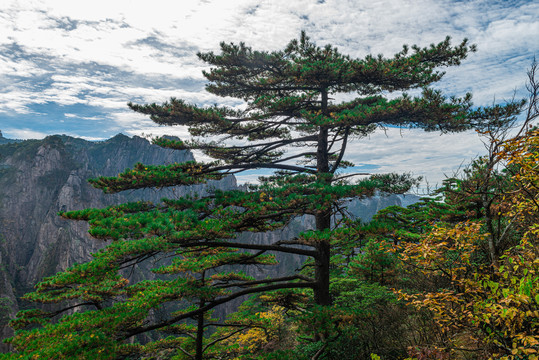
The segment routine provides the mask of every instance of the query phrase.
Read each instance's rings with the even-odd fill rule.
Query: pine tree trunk
[[[331,302],[329,290],[330,278],[330,245],[328,241],[322,241],[315,247],[318,253],[318,257],[315,262],[315,277],[317,285],[314,291],[314,300],[317,305],[330,305]],[[330,224],[330,215],[329,211],[325,211],[325,212],[316,216],[316,230],[323,230],[329,228]]]
[[[204,313],[198,314],[197,323],[196,346],[196,349],[195,360],[202,360],[203,358],[203,350],[204,328]],[[203,307],[206,303],[202,300],[201,299],[199,306],[199,307]]]
[[[331,302],[329,290],[330,276],[330,246],[329,241],[322,241],[315,246],[318,253],[318,257],[315,261],[315,278],[317,285],[314,291],[314,300],[317,305],[330,305]],[[318,180],[330,184],[329,171],[328,136],[328,129],[325,127],[321,127],[318,135],[317,164]],[[315,216],[316,224],[316,230],[322,231],[331,227],[331,207],[323,210]],[[327,113],[328,94],[326,90],[321,92],[322,101],[321,108],[323,114]]]

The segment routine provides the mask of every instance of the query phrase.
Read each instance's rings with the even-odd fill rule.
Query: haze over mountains
[[[157,202],[163,197],[178,197],[190,192],[206,192],[215,189],[231,189],[237,187],[235,178],[230,176],[220,181],[187,188],[169,188],[158,191],[150,189],[107,195],[89,185],[87,179],[101,175],[113,176],[138,162],[149,164],[163,164],[193,160],[193,155],[188,151],[175,151],[158,147],[139,137],[130,138],[121,134],[102,142],[92,142],[63,135],[48,136],[44,139],[19,141],[4,138],[0,133],[0,311],[12,317],[18,311],[29,306],[19,298],[44,277],[65,269],[73,264],[89,260],[92,254],[105,245],[103,241],[91,238],[87,233],[87,223],[64,220],[57,215],[58,211],[98,207],[143,199]],[[379,209],[391,205],[402,205],[402,197],[390,196],[356,200],[348,206],[350,211],[365,220],[370,219]],[[241,240],[266,243],[273,241],[278,237],[293,237],[303,230],[312,226],[312,219],[300,218],[283,230],[269,233],[241,235]],[[251,270],[251,275],[263,277],[270,272],[285,273],[298,267],[304,259],[290,255],[280,259],[280,265],[269,270],[262,268]],[[8,316],[0,316],[0,338],[8,337],[12,331],[6,326]],[[132,276],[152,277],[149,271],[142,270]],[[9,347],[0,343],[0,351],[6,351]],[[405,202],[415,201],[416,197],[407,196]]]

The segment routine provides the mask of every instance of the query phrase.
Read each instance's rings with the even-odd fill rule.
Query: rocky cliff
[[[0,149],[0,338],[6,337],[10,331],[5,325],[8,318],[29,305],[19,300],[20,296],[31,290],[40,279],[65,269],[75,263],[89,260],[92,254],[105,244],[92,238],[87,233],[87,223],[64,220],[57,215],[58,211],[83,209],[89,207],[102,207],[117,203],[142,199],[157,201],[164,196],[173,197],[183,195],[188,190],[184,188],[166,189],[162,191],[143,190],[107,195],[89,185],[86,179],[100,175],[113,176],[138,162],[150,164],[162,164],[192,160],[192,153],[185,151],[174,151],[157,147],[142,138],[119,135],[105,142],[91,142],[66,136],[51,136],[41,140],[31,140],[19,142],[11,142],[6,139]],[[236,187],[235,178],[229,178],[206,185],[223,189]],[[204,191],[200,185],[189,191]],[[0,345],[0,351],[6,349],[5,345]]]
[[[149,164],[162,164],[192,160],[192,154],[186,151],[176,151],[160,148],[151,144],[143,138],[118,135],[105,142],[91,142],[66,136],[51,136],[41,140],[11,141],[2,137],[0,132],[0,219],[0,339],[10,335],[10,329],[5,326],[7,322],[16,312],[29,306],[20,300],[21,296],[32,289],[39,280],[79,262],[87,261],[104,243],[88,236],[86,223],[65,220],[57,216],[59,210],[76,210],[91,207],[103,207],[113,204],[141,199],[157,201],[164,196],[177,197],[190,192],[205,192],[210,188],[229,189],[237,187],[235,178],[231,177],[201,186],[160,190],[140,190],[111,195],[106,195],[90,186],[86,179],[100,175],[113,176],[138,162]],[[260,234],[241,234],[240,241],[267,243],[297,235],[300,231],[314,227],[314,221],[307,216],[294,221],[283,230]],[[401,198],[397,196],[377,197],[353,201],[349,206],[349,211],[366,221],[380,209],[390,205],[401,205]],[[300,267],[304,259],[299,256],[281,255],[279,266],[244,269],[251,275],[261,277],[289,273]],[[7,350],[6,345],[0,344],[0,352]],[[228,311],[222,308],[221,313]]]

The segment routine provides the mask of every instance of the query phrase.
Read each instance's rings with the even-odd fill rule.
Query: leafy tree
[[[529,128],[530,122],[538,118],[539,84],[536,78],[536,62],[528,73],[530,96],[525,118],[519,130],[512,133],[503,128],[486,134],[490,139],[487,143],[488,155],[477,160],[461,179],[451,179],[445,190],[447,195],[445,202],[451,211],[445,213],[444,222],[439,216],[430,218],[437,223],[422,235],[420,242],[403,242],[403,260],[415,273],[419,273],[434,281],[436,285],[421,293],[410,295],[410,289],[401,292],[402,297],[407,299],[417,308],[430,310],[435,321],[447,336],[441,346],[448,352],[470,352],[494,359],[536,359],[539,351],[539,337],[537,333],[539,309],[539,272],[537,226],[539,211],[537,204],[539,177],[537,170],[538,152],[538,130]]]
[[[159,205],[143,202],[65,213],[63,217],[88,221],[93,237],[113,241],[89,263],[77,265],[40,283],[35,292],[26,295],[26,299],[43,303],[68,303],[56,312],[38,310],[22,311],[12,325],[19,330],[10,341],[25,357],[74,358],[115,358],[141,356],[149,346],[129,342],[134,336],[172,327],[186,319],[198,317],[219,305],[245,295],[288,289],[312,289],[314,303],[321,312],[330,304],[331,239],[335,230],[331,220],[348,198],[372,196],[375,192],[404,193],[415,183],[408,175],[374,175],[355,183],[347,181],[351,174],[344,174],[341,169],[354,165],[344,160],[349,139],[363,137],[384,126],[399,126],[446,132],[482,128],[518,110],[519,104],[472,110],[471,95],[447,98],[439,91],[427,87],[442,78],[441,67],[458,65],[475,48],[464,41],[453,48],[449,38],[425,48],[407,47],[390,58],[369,55],[363,59],[355,59],[342,54],[333,46],[317,47],[303,32],[298,40],[292,40],[282,51],[254,51],[244,44],[221,44],[221,53],[199,53],[199,57],[212,67],[204,73],[209,82],[206,89],[213,94],[238,98],[246,102],[241,109],[221,106],[199,107],[174,98],[163,104],[129,105],[134,111],[148,115],[158,124],[186,126],[193,138],[187,141],[176,141],[164,138],[155,139],[155,144],[173,149],[200,150],[215,161],[149,166],[138,164],[115,177],[94,179],[92,185],[109,193],[133,189],[197,184],[251,169],[271,169],[274,173],[246,191],[217,191],[207,196],[163,200]],[[226,256],[226,265],[272,263],[272,252],[298,254],[314,259],[312,277],[298,274],[264,279],[254,279],[237,274],[215,274],[214,282],[201,275],[206,259],[200,256],[186,269],[192,259],[183,256],[186,252],[215,251],[210,262]],[[271,244],[255,244],[234,240],[236,234],[246,231],[263,232],[281,228],[295,216],[314,215],[316,228],[293,239],[281,239]],[[171,265],[155,270],[168,277],[130,284],[121,271],[151,257],[176,256]],[[326,349],[330,332],[315,332],[314,338],[324,343],[317,357]],[[174,307],[174,311],[164,318],[155,317],[155,310]],[[78,309],[75,314],[64,316],[57,324],[50,320],[70,309]],[[350,101],[336,102],[334,97],[340,94],[357,95]],[[422,88],[421,96],[412,97],[402,92]],[[179,343],[172,341],[161,345],[174,348]],[[54,345],[47,344],[51,336],[57,340]],[[43,326],[24,331],[31,324]],[[387,92],[401,93],[388,99]],[[194,358],[201,359],[203,354],[198,350]]]

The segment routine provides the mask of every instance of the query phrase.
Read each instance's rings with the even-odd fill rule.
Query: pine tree
[[[186,126],[193,138],[184,142],[160,137],[153,142],[167,148],[198,150],[213,158],[212,162],[192,162],[155,166],[139,164],[115,177],[94,179],[93,185],[109,193],[141,188],[199,184],[247,170],[268,169],[274,172],[246,191],[217,191],[207,196],[165,199],[159,205],[143,202],[65,213],[64,217],[88,221],[93,237],[113,241],[89,263],[77,265],[40,283],[35,292],[26,295],[26,299],[46,303],[69,302],[55,313],[33,310],[22,312],[13,324],[19,330],[32,323],[45,325],[40,330],[20,330],[10,341],[22,353],[69,358],[116,358],[146,351],[151,345],[128,344],[126,340],[140,334],[170,328],[189,318],[203,319],[202,315],[219,305],[242,296],[285,289],[312,289],[314,305],[330,306],[330,261],[332,233],[335,229],[334,217],[347,199],[371,196],[377,192],[400,193],[408,191],[415,181],[410,175],[373,175],[353,184],[343,169],[354,165],[344,159],[350,139],[363,137],[384,126],[419,128],[429,131],[452,132],[487,126],[493,113],[513,113],[518,105],[472,110],[471,95],[447,98],[439,91],[427,87],[443,78],[441,67],[458,65],[475,47],[465,40],[454,48],[448,39],[426,48],[406,47],[392,57],[372,56],[356,59],[343,55],[333,46],[317,47],[303,32],[298,40],[292,40],[282,51],[255,51],[243,44],[221,44],[221,53],[198,53],[199,58],[212,67],[203,75],[208,79],[207,92],[242,99],[246,105],[240,109],[216,105],[203,108],[174,98],[164,104],[128,105],[134,111],[149,115],[156,124]],[[199,273],[212,261],[210,268],[220,272],[220,266],[269,263],[275,262],[269,252],[298,254],[313,259],[314,267],[312,277],[298,274],[257,280],[240,274],[215,273],[211,282],[204,276],[184,276]],[[304,215],[315,216],[315,230],[305,232],[293,239],[282,239],[270,245],[235,241],[236,234],[243,232],[265,232],[281,228],[293,218]],[[173,255],[172,265],[154,270],[174,277],[130,284],[120,270],[150,258]],[[78,307],[80,312],[63,318],[59,324],[49,324],[49,318]],[[177,307],[165,319],[152,316],[155,310],[173,304]],[[185,257],[182,253],[212,251],[211,259]],[[353,100],[338,102],[333,98],[340,94],[357,94]],[[422,89],[421,95],[412,98],[402,91]],[[44,345],[51,336],[63,339],[55,345]],[[401,92],[400,96],[387,97],[387,92]],[[199,350],[195,358],[203,358]]]

